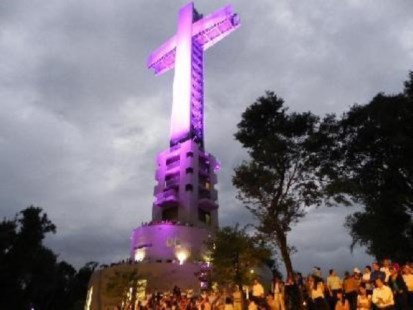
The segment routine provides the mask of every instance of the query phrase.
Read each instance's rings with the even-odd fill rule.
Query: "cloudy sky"
[[[67,0],[63,1],[21,0],[2,0],[0,4],[0,217],[10,217],[30,204],[41,205],[58,228],[58,233],[46,241],[62,258],[78,267],[88,261],[111,262],[127,256],[131,229],[150,219],[154,179],[156,153],[168,147],[169,119],[171,108],[173,72],[156,78],[145,66],[147,56],[176,31],[177,10],[187,1],[135,0]],[[320,115],[327,113],[341,113],[354,103],[367,103],[377,92],[398,93],[413,63],[413,2],[409,0],[337,0],[333,1],[263,0],[238,0],[232,2],[242,21],[242,27],[207,52],[206,59],[206,149],[220,159],[223,168],[219,175],[220,223],[224,225],[251,222],[251,216],[235,198],[235,191],[231,184],[233,169],[246,156],[233,136],[242,111],[266,90],[272,90],[284,98],[291,111],[312,111]],[[310,210],[306,218],[294,228],[288,239],[299,251],[292,259],[297,269],[307,272],[316,264],[326,269],[335,266],[340,270],[363,266],[372,260],[359,248],[351,255],[349,247],[351,241],[343,225],[344,217],[355,209],[336,208]],[[199,11],[207,14],[225,5],[228,1],[195,1]]]

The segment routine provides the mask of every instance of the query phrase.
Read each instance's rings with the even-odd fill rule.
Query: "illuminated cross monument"
[[[202,254],[203,241],[218,225],[218,215],[217,192],[214,186],[217,181],[216,172],[219,168],[216,159],[204,150],[204,96],[203,75],[204,51],[225,37],[239,27],[239,18],[229,5],[205,17],[197,13],[192,2],[180,9],[177,33],[151,54],[146,65],[159,75],[175,67],[173,87],[173,99],[170,134],[170,148],[160,153],[157,158],[156,185],[154,191],[155,198],[152,210],[152,222],[135,229],[132,234],[131,257],[140,260],[154,260],[159,261],[179,259],[190,257],[196,261]]]
[[[156,185],[154,191],[154,202],[152,208],[152,221],[133,230],[131,238],[130,259],[140,263],[134,264],[120,264],[94,272],[90,282],[86,309],[111,309],[120,300],[107,295],[105,288],[111,280],[123,274],[132,274],[136,267],[139,273],[139,288],[130,287],[130,297],[133,291],[139,292],[144,285],[146,291],[171,291],[175,284],[182,288],[199,290],[203,283],[202,277],[196,277],[205,265],[206,258],[203,247],[204,242],[218,226],[218,214],[217,193],[214,187],[217,181],[215,172],[219,168],[214,157],[204,151],[203,112],[204,99],[203,78],[203,52],[240,26],[238,15],[234,14],[231,6],[227,6],[206,17],[202,17],[195,9],[192,2],[180,9],[177,33],[149,56],[148,65],[158,75],[175,68],[170,138],[170,147],[157,156]]]

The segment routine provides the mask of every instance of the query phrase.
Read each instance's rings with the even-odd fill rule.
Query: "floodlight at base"
[[[189,256],[189,254],[187,250],[183,249],[179,249],[178,251],[177,249],[176,256],[178,260],[180,265],[182,265]]]
[[[135,258],[135,261],[139,262],[143,261],[143,260],[145,257],[145,250],[143,249],[138,249],[137,251],[136,249],[134,260]]]

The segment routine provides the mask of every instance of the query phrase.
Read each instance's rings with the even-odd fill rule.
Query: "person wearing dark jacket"
[[[398,264],[394,264],[389,267],[390,275],[388,281],[388,285],[391,289],[394,295],[395,307],[396,310],[409,310],[408,301],[408,290],[405,282],[400,272],[400,268]]]

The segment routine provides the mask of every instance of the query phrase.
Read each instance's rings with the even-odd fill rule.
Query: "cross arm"
[[[193,38],[202,46],[204,51],[218,42],[235,30],[240,26],[240,19],[237,14],[233,13],[233,9],[231,5],[227,5],[227,6],[197,21],[193,26]]]
[[[175,64],[176,44],[176,36],[174,36],[169,39],[157,49],[151,53],[147,61],[147,66],[149,69],[153,69],[156,75],[160,75],[163,73],[168,71],[173,68]]]
[[[239,16],[233,12],[232,6],[229,5],[195,22],[192,26],[192,39],[202,46],[204,51],[221,40],[240,26]],[[176,36],[173,36],[152,53],[149,57],[147,63],[147,67],[154,70],[155,74],[158,75],[168,71],[173,68],[175,64],[176,44]]]

